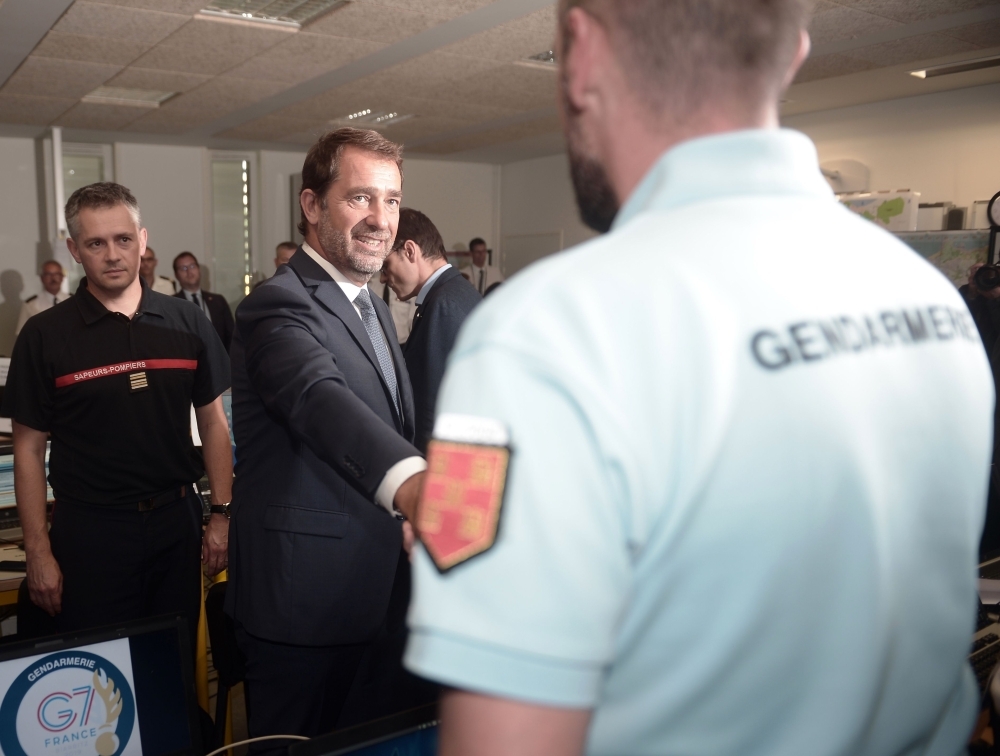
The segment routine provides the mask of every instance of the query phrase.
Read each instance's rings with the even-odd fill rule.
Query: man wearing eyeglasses
[[[211,321],[228,353],[234,329],[234,319],[227,301],[222,295],[201,290],[201,272],[199,263],[192,253],[185,251],[176,256],[173,263],[175,275],[182,289],[174,296],[186,299],[202,309]]]

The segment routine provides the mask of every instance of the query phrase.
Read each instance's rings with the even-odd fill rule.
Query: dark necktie
[[[368,334],[397,411],[401,415],[396,377],[392,358],[384,336],[367,287],[362,287],[353,303],[358,306],[365,329]]]
[[[484,288],[485,268],[480,270],[479,282],[478,289],[480,294],[483,294]]]
[[[202,307],[202,306],[197,293],[193,293],[195,294],[192,294],[192,300],[195,305],[200,308]]]

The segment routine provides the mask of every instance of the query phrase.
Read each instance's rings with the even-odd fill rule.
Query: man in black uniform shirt
[[[186,611],[193,637],[200,611],[199,556],[213,575],[226,566],[232,471],[230,439],[220,394],[230,385],[229,359],[214,329],[204,313],[175,298],[151,291],[137,274],[146,239],[136,200],[124,186],[100,182],[75,191],[66,205],[70,252],[86,271],[75,296],[28,321],[15,344],[1,415],[12,417],[16,495],[27,557],[27,582],[32,601],[53,617],[62,632],[171,612]],[[191,487],[206,468],[216,504],[203,538],[200,503]],[[46,526],[45,450],[51,434],[50,479],[56,501],[51,532]],[[193,403],[203,444],[204,466],[190,437],[190,407]]]

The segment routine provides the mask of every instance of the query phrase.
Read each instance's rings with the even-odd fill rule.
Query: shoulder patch
[[[490,549],[496,540],[510,457],[510,449],[505,446],[495,446],[434,439],[429,442],[427,458],[428,468],[416,518],[419,537],[438,570],[444,572]]]

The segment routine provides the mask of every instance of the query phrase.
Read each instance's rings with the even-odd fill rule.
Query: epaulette
[[[24,301],[27,303],[32,302],[38,298],[38,295],[33,295]]]

